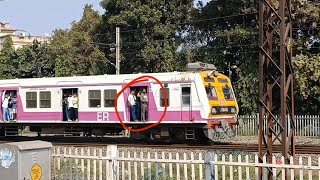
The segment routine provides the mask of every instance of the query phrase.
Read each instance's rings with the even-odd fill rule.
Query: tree
[[[222,71],[228,68],[229,64],[237,67],[233,73],[237,75],[232,77],[237,99],[239,102],[241,114],[257,113],[258,95],[258,65],[259,61],[258,34],[258,3],[247,0],[240,1],[234,0],[228,0],[222,1],[218,0],[216,1],[210,1],[205,7],[200,3],[197,10],[193,12],[194,21],[199,23],[194,23],[188,41],[200,45],[193,48],[192,56],[204,61],[216,64]],[[319,15],[320,13],[320,3],[301,0],[292,2],[293,14],[293,38],[295,42],[293,53],[294,64],[296,73],[295,90],[297,106],[295,113],[317,112],[313,109],[319,109],[319,101],[316,94],[318,88],[312,77],[305,68],[310,66],[317,67],[319,52],[319,30],[316,28],[320,21]],[[279,52],[275,51],[274,58],[279,58]],[[228,52],[229,58],[224,55],[224,52]],[[303,108],[300,104],[309,104]],[[276,35],[274,40],[278,42]],[[308,66],[304,63],[308,61]],[[311,73],[316,73],[314,69]],[[307,83],[302,83],[305,79]]]
[[[4,41],[3,46],[0,53],[0,78],[3,79],[13,78],[16,76],[17,72],[16,68],[15,68],[17,65],[17,57],[14,50],[12,38],[11,36],[7,36]]]
[[[296,56],[293,61],[295,70],[296,88],[296,94],[298,102],[296,104],[296,110],[305,114],[319,114],[320,110],[320,73],[320,56],[307,56],[302,54]]]
[[[17,54],[18,63],[17,70],[18,68],[18,73],[17,77],[20,78],[24,78],[45,77],[50,77],[54,75],[54,61],[51,57],[51,53],[49,47],[47,43],[41,43],[36,40],[31,44],[23,47],[17,50],[16,54]]]
[[[232,69],[232,74],[231,79],[235,89],[236,96],[240,106],[240,114],[248,114],[257,112],[258,88],[258,65],[259,61],[258,43],[257,8],[257,4],[247,0],[241,1],[235,0],[217,1],[210,1],[205,7],[200,3],[197,9],[193,11],[193,20],[194,22],[188,40],[190,44],[200,44],[197,46],[193,47],[192,52],[195,61],[203,61],[215,64],[221,72],[227,75],[230,73],[226,70]]]
[[[126,0],[122,1],[112,0],[104,0],[100,3],[106,11],[103,17],[104,27],[100,34],[105,34],[104,36],[100,36],[100,42],[105,43],[110,43],[115,41],[115,31],[116,27],[120,27],[122,44],[121,49],[122,60],[121,69],[121,73],[154,72],[172,71],[181,69],[183,65],[178,61],[177,49],[180,44],[181,34],[179,34],[184,26],[183,24],[190,18],[190,11],[192,7],[193,0],[186,0],[182,1],[178,0],[165,1],[159,0],[148,1],[142,0]],[[104,52],[114,58],[114,52],[106,48]]]
[[[78,22],[74,22],[70,30],[55,30],[50,49],[53,54],[53,58],[55,59],[55,76],[61,76],[84,75],[93,75],[105,73],[107,72],[106,64],[108,60],[105,57],[102,51],[99,50],[98,46],[94,44],[96,39],[95,35],[99,28],[101,23],[101,17],[97,12],[93,10],[91,5],[86,5],[83,14],[82,19]]]
[[[319,40],[320,32],[318,26],[320,22],[320,2],[316,2],[304,1],[300,0],[293,6],[294,10],[294,16],[295,20],[294,27],[294,32],[295,48],[293,60],[293,65],[295,72],[295,92],[296,98],[295,109],[297,113],[302,114],[319,114],[320,106],[320,97],[319,99],[320,92],[319,83],[320,75],[319,71],[320,65],[320,44]]]

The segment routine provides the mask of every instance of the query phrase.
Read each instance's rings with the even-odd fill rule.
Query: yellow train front
[[[238,124],[237,117],[239,110],[238,103],[237,103],[233,88],[229,77],[225,75],[218,72],[214,66],[210,67],[203,67],[199,73],[201,77],[206,93],[208,105],[210,109],[208,116],[207,138],[214,140],[217,136],[222,134],[226,135],[230,137],[235,135],[236,128]],[[207,66],[208,64],[203,65]]]

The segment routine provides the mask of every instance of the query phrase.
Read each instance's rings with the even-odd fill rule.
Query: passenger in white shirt
[[[132,90],[128,97],[128,104],[130,108],[130,112],[131,118],[133,121],[138,121],[136,115],[136,99],[135,92],[136,91]]]
[[[3,99],[2,103],[2,107],[3,121],[8,121],[10,120],[9,113],[8,105],[9,103],[9,98],[10,98],[8,94],[6,95],[5,96],[5,92],[4,90],[2,97],[2,101]]]

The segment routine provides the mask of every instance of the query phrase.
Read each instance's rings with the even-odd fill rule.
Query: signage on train
[[[221,108],[220,111],[223,112],[228,112],[228,108]]]
[[[97,121],[109,121],[110,120],[109,117],[109,112],[97,112]]]
[[[32,91],[37,90],[46,90],[46,88],[30,88],[28,89]]]

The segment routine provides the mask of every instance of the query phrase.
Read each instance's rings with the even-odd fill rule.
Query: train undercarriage
[[[176,143],[193,143],[206,144],[214,141],[233,137],[235,134],[235,129],[230,126],[224,126],[223,122],[214,128],[208,128],[207,124],[168,124],[163,124],[141,132],[133,132],[127,131],[119,124],[101,124],[96,123],[92,124],[88,123],[57,123],[53,124],[45,123],[34,123],[30,124],[22,123],[1,123],[0,128],[0,136],[4,137],[13,136],[58,136],[73,137],[71,136],[80,137],[82,136],[87,137],[127,137],[134,140],[139,141],[167,142]],[[147,126],[144,124],[140,124],[131,124],[126,126],[136,129]]]

